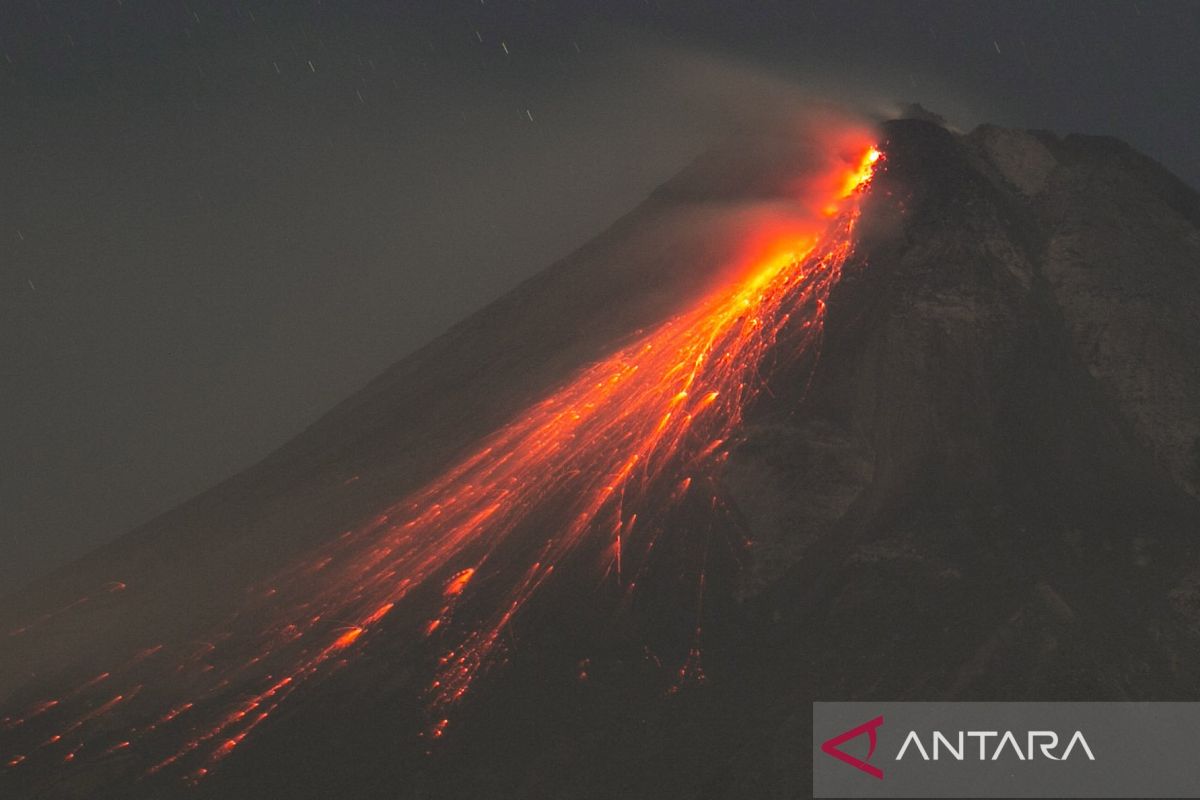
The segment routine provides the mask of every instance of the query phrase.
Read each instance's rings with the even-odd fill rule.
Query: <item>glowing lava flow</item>
[[[679,501],[722,462],[747,404],[763,387],[758,371],[766,353],[784,338],[802,351],[813,346],[822,329],[826,300],[851,250],[862,190],[870,180],[879,154],[873,147],[832,182],[833,190],[815,206],[831,214],[823,229],[796,232],[738,281],[583,372],[485,440],[478,449],[421,490],[329,545],[271,583],[232,626],[198,648],[149,648],[134,659],[57,698],[43,699],[0,723],[0,734],[36,727],[37,737],[2,737],[26,746],[0,756],[15,771],[45,757],[73,767],[94,757],[140,751],[145,775],[171,770],[199,780],[302,685],[337,668],[370,640],[370,631],[397,617],[404,601],[419,593],[433,600],[412,633],[445,647],[427,692],[434,739],[446,730],[445,708],[463,697],[503,652],[502,636],[516,615],[570,554],[601,552],[604,573],[631,591],[654,541],[656,509]],[[475,613],[459,615],[473,598]]]

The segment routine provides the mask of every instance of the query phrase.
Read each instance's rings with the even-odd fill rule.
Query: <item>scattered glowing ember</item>
[[[464,590],[475,572],[474,568],[467,568],[458,573],[445,587],[444,594],[447,597],[452,597],[460,595]]]

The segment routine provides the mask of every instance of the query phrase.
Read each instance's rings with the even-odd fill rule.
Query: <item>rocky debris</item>
[[[1052,173],[1058,165],[1053,155],[1034,133],[1025,131],[1001,128],[984,124],[971,133],[972,142],[981,148],[988,162],[1013,186],[1028,197],[1035,197],[1045,189]]]
[[[742,507],[755,544],[750,559],[772,559],[749,574],[784,576],[747,604],[774,622],[751,681],[765,686],[805,685],[789,694],[792,711],[763,722],[762,737],[733,761],[742,789],[717,796],[772,795],[787,785],[803,795],[811,750],[803,704],[814,699],[1196,699],[1200,668],[1200,505],[1197,501],[1197,427],[1200,423],[1200,257],[1195,195],[1149,160],[1110,140],[983,127],[963,137],[923,120],[903,120],[886,125],[888,169],[878,180],[858,270],[852,268],[831,302],[822,362],[801,393],[780,390],[759,409],[766,419],[788,419],[763,448],[752,434],[734,466],[761,486],[798,486],[791,498],[752,497]],[[811,463],[829,429],[870,468],[818,490],[847,504],[842,516],[802,515],[794,508],[823,505],[809,495]],[[747,491],[734,481],[735,502]]]

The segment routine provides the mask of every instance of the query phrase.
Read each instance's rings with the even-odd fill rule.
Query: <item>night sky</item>
[[[286,2],[207,0],[4,0],[0,8],[0,591],[9,590],[188,498],[266,454],[400,357],[597,233],[706,147],[753,118],[753,107],[818,94],[876,114],[893,101],[919,101],[964,128],[983,122],[1120,136],[1200,187],[1200,3],[1044,3],[528,2],[501,1]]]

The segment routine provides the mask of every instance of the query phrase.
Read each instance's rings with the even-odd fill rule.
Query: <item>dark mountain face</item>
[[[19,796],[722,798],[803,796],[810,791],[810,712],[814,699],[1195,699],[1200,656],[1200,198],[1152,162],[1114,140],[984,128],[959,137],[928,121],[901,120],[883,127],[884,166],[865,199],[854,252],[829,296],[820,348],[789,359],[799,339],[784,329],[764,367],[770,378],[746,410],[726,463],[709,475],[704,501],[672,505],[634,600],[571,564],[505,633],[504,659],[461,706],[445,736],[432,734],[422,689],[439,653],[415,648],[409,633],[425,613],[396,611],[358,657],[299,691],[199,784],[138,777],[141,754],[115,745],[77,772],[30,760],[0,773],[0,794]],[[5,604],[0,623],[9,634],[0,661],[0,716],[27,713],[36,699],[85,681],[154,643],[220,646],[203,638],[235,614],[254,616],[247,588],[425,483],[583,364],[600,359],[720,283],[722,266],[762,217],[714,213],[713,198],[774,205],[813,153],[771,140],[740,143],[702,160],[593,243],[409,358],[260,465]],[[451,582],[411,602],[434,609],[456,596]],[[9,721],[0,733],[0,756],[22,743]],[[562,524],[546,516],[529,527]]]

